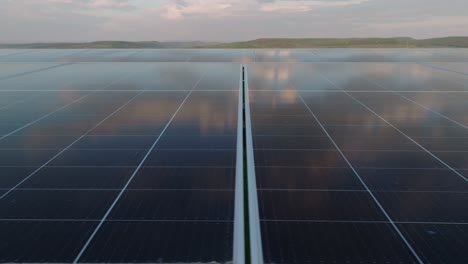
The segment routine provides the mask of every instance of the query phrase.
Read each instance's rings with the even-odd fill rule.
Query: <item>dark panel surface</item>
[[[13,135],[0,141],[0,149],[61,149],[67,146],[75,140],[78,136],[13,136]]]
[[[464,179],[449,169],[364,169],[360,168],[358,171],[360,175],[368,185],[370,189],[378,191],[468,191],[468,186]]]
[[[99,263],[108,262],[120,263],[124,262],[131,263],[157,262],[168,263],[184,263],[188,262],[199,263],[219,262],[222,263],[232,260],[232,252],[233,226],[232,222],[182,222],[105,222],[102,229],[90,246],[88,251],[83,256],[82,261]]]
[[[60,263],[68,263],[72,262],[87,239],[97,224],[98,223],[92,222],[64,221],[0,221],[0,230],[3,238],[9,238],[0,240],[0,250],[2,253],[0,256],[0,262],[10,262],[23,263],[27,262]]]
[[[235,136],[165,136],[160,139],[158,145],[158,149],[214,149],[212,150],[221,149],[236,149],[237,137]]]
[[[135,171],[133,167],[126,168],[120,167],[110,168],[112,167],[45,167],[39,171],[22,184],[20,188],[51,189],[121,189],[130,176]]]
[[[39,166],[43,164],[60,151],[57,150],[46,150],[24,149],[12,149],[14,150],[6,149],[2,149],[0,152],[0,166]]]
[[[254,136],[254,149],[272,149],[297,150],[301,149],[305,150],[309,149],[324,150],[333,150],[334,148],[330,140],[326,137],[311,137],[289,136]]]
[[[388,224],[366,223],[333,223],[301,222],[269,222],[262,221],[261,223],[265,263],[406,263],[417,263],[409,251],[400,241],[399,237]]]
[[[207,190],[212,189],[234,189],[235,172],[235,168],[198,168],[194,167],[190,168],[170,167],[143,167],[131,183],[128,188],[131,189],[201,189]]]
[[[260,189],[321,189],[342,190],[362,190],[363,186],[354,175],[353,171],[347,168],[289,168],[267,167],[256,167],[256,173],[257,187]]]
[[[258,193],[260,215],[261,219],[276,220],[319,220],[354,221],[376,221],[385,220],[379,209],[367,192],[329,191],[270,191],[260,190]]]
[[[429,51],[365,50],[318,50],[311,56],[303,55],[304,61],[334,61],[335,63],[256,64],[248,66],[253,145],[261,238],[265,263],[418,263],[417,256],[425,263],[463,263],[467,257],[464,252],[465,236],[464,228],[466,207],[465,196],[467,190],[465,140],[468,136],[465,93],[467,77],[415,63],[396,64],[390,63],[369,63],[381,61],[419,61],[446,59],[453,55]],[[261,61],[302,61],[294,57],[307,51],[258,51],[257,59]],[[338,63],[344,61],[361,63]]]
[[[43,51],[35,50],[23,54],[11,55],[10,59],[18,64],[0,64],[0,88],[0,228],[3,235],[0,244],[0,262],[71,263],[78,257],[78,262],[148,262],[225,263],[232,262],[234,249],[234,206],[238,114],[239,64],[175,63],[130,63],[145,60],[163,61],[168,58],[183,62],[190,59],[228,61],[249,58],[234,51],[225,57],[222,51],[179,51],[168,55],[165,51],[119,50]],[[42,63],[38,65],[21,61],[99,61],[99,63]],[[140,52],[151,56],[146,59]]]
[[[26,190],[18,190],[10,193],[0,200],[0,209],[1,207],[0,218],[5,219],[99,219],[103,216],[107,209],[115,198],[118,192],[114,191],[86,191],[82,190],[78,191],[48,190],[36,190],[32,191]]]
[[[148,149],[152,144],[156,138],[156,136],[103,136],[93,135],[84,137],[71,147],[71,149],[114,149],[118,150],[125,149]]]
[[[113,150],[100,150],[68,150],[54,160],[50,165],[53,166],[137,166],[147,151],[143,150],[121,150],[117,151]]]
[[[464,263],[468,261],[468,225],[462,224],[403,224],[399,226],[403,232],[409,239],[409,241],[413,244],[416,251],[422,258],[425,263]]]
[[[468,193],[459,193],[455,192],[451,193],[443,192],[376,192],[376,195],[384,207],[396,221],[411,222],[468,222]]]
[[[273,219],[285,221],[262,221],[260,226],[266,263],[417,263],[409,248],[413,248],[424,263],[466,263],[466,209],[467,177],[466,140],[468,136],[466,63],[448,63],[467,60],[467,52],[460,49],[321,49],[208,50],[48,50],[0,51],[0,108],[0,196],[9,193],[0,199],[1,221],[0,262],[72,262],[89,239],[90,244],[83,252],[80,262],[230,263],[233,257],[235,169],[238,109],[239,63],[264,62],[247,66],[256,172],[261,220]],[[393,228],[383,210],[397,223]],[[407,240],[408,246],[397,233],[397,228]],[[65,148],[64,152],[49,163],[50,159]],[[348,164],[329,136],[348,159]],[[102,219],[107,211],[110,217]]]
[[[0,167],[0,188],[3,188],[8,189],[14,186],[25,178],[32,172],[34,171],[34,167]]]
[[[346,164],[338,152],[334,150],[255,150],[255,161],[257,166],[273,166],[296,167],[346,167]]]
[[[422,151],[413,152],[391,151],[345,151],[345,154],[350,161],[354,167],[367,167],[390,168],[443,168],[446,167],[427,153]]]
[[[235,150],[156,150],[152,152],[148,158],[146,165],[149,166],[176,166],[184,167],[188,166],[199,167],[233,167],[235,164],[235,157],[236,153]]]
[[[110,216],[110,219],[127,220],[233,220],[233,212],[232,207],[234,200],[234,191],[192,190],[129,190],[124,193]]]

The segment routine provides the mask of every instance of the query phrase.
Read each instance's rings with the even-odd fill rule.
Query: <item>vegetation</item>
[[[97,41],[99,42],[79,43],[39,43],[17,44],[0,44],[0,48],[30,49],[154,49],[177,48],[193,48],[219,44],[218,43],[196,42],[166,42],[150,41],[138,42],[116,41]]]
[[[137,49],[154,49],[177,48],[440,48],[447,47],[468,48],[468,37],[452,37],[425,39],[417,39],[406,37],[397,37],[395,38],[303,38],[299,39],[283,38],[266,38],[242,42],[222,43],[198,42],[163,42],[153,41],[137,42],[115,41],[104,41],[85,43],[41,43],[19,44],[0,44],[0,48],[19,48],[30,49],[43,48],[80,49],[124,49],[128,48]]]
[[[468,37],[456,37],[438,38],[418,40],[416,39],[405,37],[400,37],[396,38],[314,38],[292,39],[281,38],[259,39],[251,41],[228,43],[210,46],[214,48],[427,48],[450,47],[459,47],[468,48]]]

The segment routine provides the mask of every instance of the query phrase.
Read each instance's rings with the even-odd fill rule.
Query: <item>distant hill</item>
[[[241,42],[225,43],[211,46],[211,48],[407,48],[427,48],[450,47],[468,48],[468,37],[452,37],[425,39],[420,40],[407,37],[399,37],[395,38],[303,38],[299,39],[281,38],[272,38],[258,39],[249,41]]]
[[[18,44],[0,44],[0,48],[31,49],[131,49],[147,49],[190,48],[442,48],[447,47],[468,48],[468,37],[451,37],[424,39],[417,39],[406,37],[397,37],[393,38],[302,38],[298,39],[288,38],[266,38],[240,42],[223,43],[205,42],[194,41],[190,42],[166,42],[150,41],[138,42],[116,41],[103,41],[84,43],[40,43]]]
[[[156,49],[179,48],[195,48],[216,45],[220,43],[208,42],[200,42],[196,41],[188,42],[169,42],[147,41],[139,42],[117,41],[96,41],[98,42],[80,43],[39,43],[17,44],[0,44],[0,48],[30,49]]]

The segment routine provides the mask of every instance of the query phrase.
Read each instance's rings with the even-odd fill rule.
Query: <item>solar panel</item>
[[[0,244],[1,262],[228,262],[234,259],[234,235],[236,222],[235,213],[236,164],[239,94],[239,65],[188,65],[184,64],[152,65],[116,65],[99,63],[66,65],[28,73],[3,80],[0,93],[5,95],[1,114],[3,132],[0,141],[1,169],[0,228],[6,236]]]
[[[466,118],[460,112],[466,112],[465,90],[466,76],[417,64],[372,63],[269,64],[248,65],[249,90],[254,161],[256,189],[251,193],[258,198],[258,219],[253,228],[259,228],[261,255],[253,262],[278,263],[435,263],[440,262],[459,263],[467,261],[466,249],[465,210],[467,183],[465,146],[462,142],[468,135]]]
[[[465,50],[441,49],[336,49],[196,50],[0,50],[0,258],[1,262],[174,263],[468,263],[467,199],[468,183],[467,55]],[[244,260],[246,248],[251,259]]]

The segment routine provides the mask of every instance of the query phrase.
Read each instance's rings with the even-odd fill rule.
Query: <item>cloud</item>
[[[161,8],[161,17],[165,18],[170,20],[181,19],[187,16],[197,15],[210,16],[220,16],[227,15],[229,9],[236,5],[240,1],[228,0],[195,0],[189,1],[179,0],[175,0],[165,4]],[[244,0],[240,0],[241,2]]]
[[[281,13],[288,12],[306,12],[325,7],[354,5],[363,3],[370,0],[283,0],[172,0],[161,7],[160,17],[171,20],[182,19],[187,17],[202,16],[220,17],[225,16],[243,16],[247,14],[251,14],[257,12]]]
[[[94,0],[96,1],[91,1],[88,5],[92,7],[101,8],[127,8],[131,7],[130,3],[128,1],[122,0],[118,1],[114,0]]]
[[[296,38],[319,37],[366,37],[409,36],[420,38],[453,35],[468,35],[467,18],[468,0],[271,0],[0,0],[0,42],[69,41],[120,40],[185,40],[234,41],[273,37],[292,37]]]
[[[129,0],[47,0],[48,4],[53,6],[54,5],[57,7],[70,7],[74,8],[78,7],[85,8],[108,9],[131,9],[134,7]]]
[[[351,0],[345,1],[341,0],[329,1],[267,1],[260,1],[263,3],[260,7],[260,11],[267,12],[305,12],[320,8],[336,6],[344,6],[360,4],[365,2],[369,0]]]

